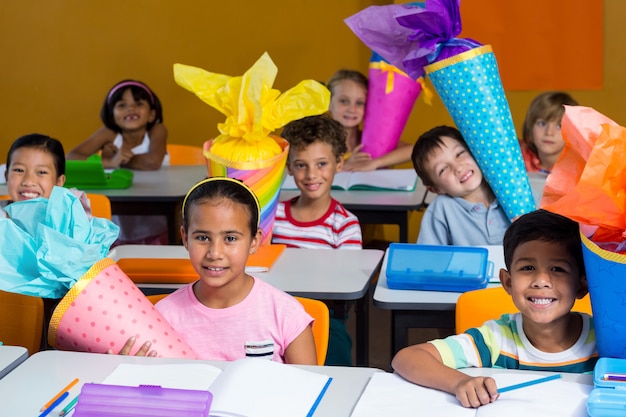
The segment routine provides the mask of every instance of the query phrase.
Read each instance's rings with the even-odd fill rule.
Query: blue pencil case
[[[157,417],[208,417],[213,395],[208,391],[164,388],[159,386],[143,385],[136,387],[100,384],[83,384],[74,412],[74,417],[142,417],[146,416]]]
[[[390,289],[462,292],[486,287],[493,272],[494,266],[488,259],[488,250],[480,247],[450,246],[443,246],[397,243],[391,243],[388,250],[388,260],[386,268],[387,284]]]
[[[592,417],[619,417],[626,416],[626,359],[608,358],[600,358],[596,364],[594,371],[594,388],[591,392],[587,400],[587,408],[588,414]]]

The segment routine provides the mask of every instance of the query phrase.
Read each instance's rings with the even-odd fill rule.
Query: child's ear
[[[249,254],[253,254],[257,252],[258,249],[261,244],[263,234],[262,229],[258,228],[256,235],[254,236],[253,237],[249,251]]]
[[[583,274],[581,277],[579,291],[578,289],[577,297],[578,299],[582,299],[588,292],[588,284],[587,280],[586,275]]]
[[[66,180],[66,176],[65,175],[61,175],[57,178],[56,185],[58,186],[62,186],[64,185]]]
[[[180,234],[182,242],[185,248],[188,250],[187,235],[184,226],[181,225],[180,228]]]
[[[343,170],[344,162],[344,156],[342,153],[337,159],[337,161],[336,172],[340,172]]]
[[[502,286],[509,295],[511,294],[511,286],[512,288],[511,276],[508,270],[507,270],[503,268],[501,270],[500,268],[499,278],[502,285]]]
[[[435,186],[431,186],[433,185],[429,186],[426,186],[427,190],[430,192],[437,194],[446,194],[442,190]]]

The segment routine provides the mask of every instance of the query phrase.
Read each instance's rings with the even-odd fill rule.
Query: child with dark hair
[[[454,394],[464,407],[478,407],[494,401],[498,398],[498,389],[492,377],[472,377],[455,369],[463,367],[490,367],[561,372],[587,372],[592,370],[598,358],[592,316],[571,311],[575,300],[586,295],[587,287],[578,223],[542,209],[520,216],[507,230],[503,241],[506,269],[500,270],[500,281],[520,312],[513,314],[505,314],[498,319],[485,322],[480,328],[468,329],[465,333],[405,348],[398,352],[391,363],[395,371],[410,382]]]

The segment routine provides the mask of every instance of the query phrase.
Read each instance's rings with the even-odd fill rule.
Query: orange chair
[[[206,159],[203,154],[203,150],[201,146],[196,146],[176,144],[167,144],[166,148],[170,158],[170,165],[206,165]]]
[[[461,294],[457,301],[455,314],[456,332],[458,334],[462,333],[470,328],[479,327],[488,320],[499,318],[502,314],[519,312],[511,298],[502,287],[495,287],[471,291]],[[590,298],[588,294],[581,299],[577,299],[572,309],[574,311],[592,314]]]
[[[302,304],[306,312],[314,318],[314,323],[312,329],[315,343],[318,365],[323,365],[325,361],[328,349],[329,333],[330,320],[328,307],[322,301],[300,297],[293,297]],[[148,295],[147,297],[153,304],[170,294],[157,294],[155,295]]]
[[[42,339],[44,316],[44,304],[42,299],[38,297],[0,291],[0,341],[7,345],[21,346],[26,347],[31,355],[39,351]]]
[[[92,213],[93,217],[105,218],[111,220],[112,216],[112,212],[110,200],[107,196],[100,194],[90,193],[86,193],[87,198],[89,199]]]

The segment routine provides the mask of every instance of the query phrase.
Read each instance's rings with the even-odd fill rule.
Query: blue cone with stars
[[[510,110],[502,85],[495,56],[490,45],[484,45],[436,62],[425,67],[426,72],[446,107],[466,141],[494,194],[510,219],[535,210],[535,205],[530,185],[523,161]]]

